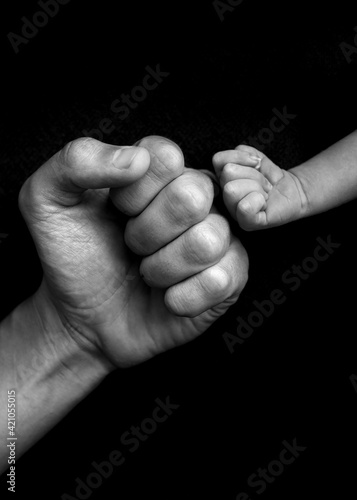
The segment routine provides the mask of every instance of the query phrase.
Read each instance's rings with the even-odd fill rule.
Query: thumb
[[[69,143],[45,163],[29,180],[33,190],[47,198],[49,201],[56,202],[62,205],[71,206],[76,205],[81,202],[84,192],[89,189],[115,188],[129,185],[143,176],[149,168],[150,162],[150,155],[148,151],[141,147],[118,146],[103,143],[91,138],[80,138]]]

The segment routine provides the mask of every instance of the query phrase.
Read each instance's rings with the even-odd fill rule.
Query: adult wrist
[[[17,307],[0,325],[0,381],[1,395],[7,394],[8,389],[16,392],[17,436],[17,457],[19,457],[52,428],[81,401],[100,384],[113,368],[100,352],[89,346],[79,344],[64,327],[54,305],[42,286],[35,294]],[[5,430],[4,415],[0,415],[0,436],[3,440]],[[0,474],[6,466],[1,452],[0,453]]]
[[[33,314],[40,325],[43,345],[54,352],[57,352],[60,357],[80,357],[82,362],[86,362],[92,368],[93,378],[97,372],[99,378],[103,378],[116,368],[110,362],[94,343],[78,333],[75,329],[71,327],[57,308],[48,291],[45,279],[35,294],[29,299],[32,304]]]

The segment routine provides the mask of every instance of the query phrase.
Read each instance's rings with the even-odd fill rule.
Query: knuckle
[[[253,147],[249,145],[245,144],[240,144],[234,149],[237,151],[245,154],[247,153],[256,154],[257,150]]]
[[[183,300],[176,287],[171,287],[166,291],[164,299],[166,307],[167,307],[169,311],[175,315],[180,316],[186,315],[182,302],[183,302]]]
[[[225,179],[229,178],[233,176],[237,176],[239,172],[239,168],[238,165],[232,163],[228,163],[223,167],[222,174],[222,178]]]
[[[232,182],[228,182],[224,185],[223,190],[223,196],[226,197],[230,197],[234,195],[236,190],[235,191],[235,187]]]
[[[138,142],[137,145],[146,149],[149,151],[151,158],[156,159],[155,168],[157,175],[164,174],[168,175],[170,177],[179,173],[183,172],[184,166],[184,160],[182,151],[175,143],[165,138],[158,136],[149,136]]]
[[[197,221],[203,218],[208,214],[210,207],[210,200],[202,189],[201,187],[196,186],[193,184],[190,185],[182,183],[176,183],[178,184],[169,189],[168,198],[174,210],[173,211],[177,218],[188,220],[191,222]]]
[[[249,201],[242,199],[238,204],[237,208],[242,214],[249,215],[252,211],[252,207]]]
[[[207,270],[206,269],[207,274],[206,278],[206,286],[207,292],[211,295],[215,297],[220,297],[226,294],[230,287],[231,283],[231,279],[228,273],[224,269],[217,267],[213,267]]]
[[[220,165],[222,161],[222,152],[218,152],[213,155],[212,160],[213,165],[216,167],[220,166]]]
[[[241,145],[238,145],[235,149],[238,151],[242,152],[246,152],[253,149],[249,146],[243,144],[239,144]]]
[[[198,315],[195,311],[195,297],[186,288],[174,286],[167,289],[165,295],[165,304],[169,311],[175,315],[175,316],[182,317],[194,318]]]
[[[74,140],[66,144],[63,149],[59,153],[61,162],[63,165],[70,166],[81,164],[85,161],[91,160],[95,154],[98,149],[99,141],[96,140],[89,137],[83,137]]]
[[[223,169],[223,172],[227,173],[231,173],[237,169],[237,165],[231,162],[230,162],[226,164]]]
[[[224,241],[214,228],[202,226],[196,226],[191,229],[190,236],[190,240],[188,246],[189,252],[193,254],[194,258],[205,264],[209,264],[217,260],[222,254],[224,247],[223,248]]]

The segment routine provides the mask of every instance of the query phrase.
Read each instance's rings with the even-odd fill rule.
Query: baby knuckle
[[[223,196],[228,198],[234,196],[236,191],[234,184],[232,182],[228,182],[224,185],[223,190]]]
[[[218,152],[213,155],[212,160],[213,165],[216,167],[220,165],[222,161],[222,152]]]
[[[238,151],[242,152],[246,152],[250,150],[252,150],[254,149],[249,146],[242,144],[238,145],[235,149]]]
[[[239,203],[237,208],[244,214],[245,214],[249,215],[252,211],[252,207],[249,201],[244,199]]]
[[[225,176],[229,176],[236,172],[236,168],[237,166],[232,163],[228,163],[223,166],[222,174]]]

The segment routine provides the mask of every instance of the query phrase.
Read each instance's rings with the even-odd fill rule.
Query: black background
[[[252,499],[329,498],[356,499],[356,436],[357,396],[349,377],[357,371],[355,331],[356,243],[356,201],[321,215],[261,233],[239,233],[250,255],[250,280],[238,303],[206,333],[192,343],[130,370],[115,372],[50,433],[17,462],[17,498],[60,499],[63,493],[74,495],[76,477],[84,479],[92,470],[91,462],[106,460],[113,449],[123,449],[119,436],[151,415],[157,397],[170,399],[181,406],[134,454],[126,451],[126,462],[89,498],[110,500],[173,499],[207,499],[235,500],[237,494],[245,490]],[[39,10],[36,1],[4,3],[1,18],[1,195],[0,232],[10,235],[0,244],[0,305],[2,317],[38,287],[42,274],[32,242],[17,210],[17,194],[24,180],[67,142],[96,127],[105,116],[112,119],[117,129],[103,140],[117,144],[130,144],[151,133],[168,137],[180,144],[191,167],[211,169],[211,157],[217,150],[230,149],[268,125],[275,107],[298,115],[263,151],[281,166],[290,169],[356,129],[357,53],[349,63],[339,47],[343,41],[354,46],[357,13],[346,2],[312,3],[243,2],[220,21],[211,2],[156,2],[130,3],[72,1],[15,55],[6,34],[21,32],[22,16],[30,17]],[[236,316],[246,319],[254,307],[253,300],[264,301],[274,289],[283,289],[288,299],[231,355],[222,337],[224,331],[236,332]],[[261,496],[247,486],[247,477],[279,456],[283,440],[294,440],[307,448]],[[109,109],[112,101],[142,82],[147,64],[171,73],[123,122]],[[281,274],[313,254],[317,237],[328,237],[341,246],[293,293],[282,283]],[[6,479],[0,481],[0,499],[6,496]]]

